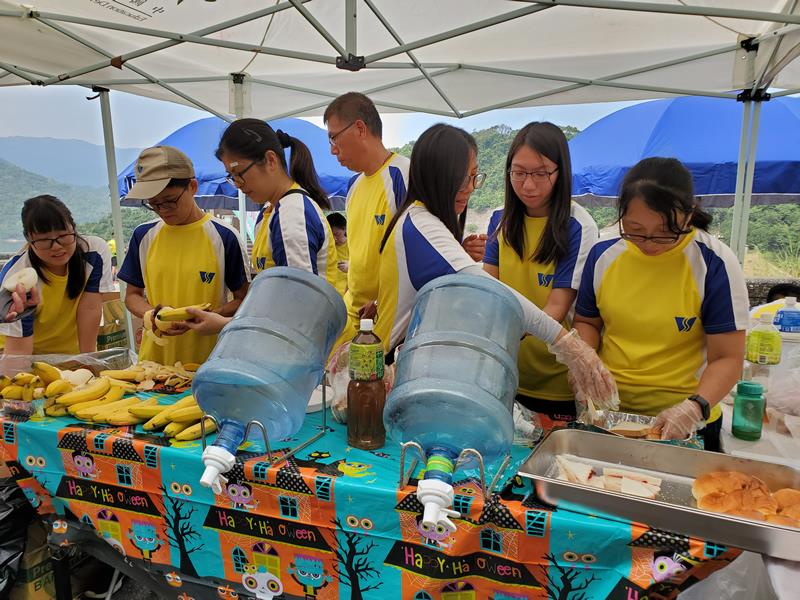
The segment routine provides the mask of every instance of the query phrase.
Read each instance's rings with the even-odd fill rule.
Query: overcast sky
[[[57,86],[43,87],[27,86],[0,90],[0,137],[15,136],[46,137],[83,140],[97,144],[103,143],[99,100],[89,101],[86,97],[92,95],[90,90],[73,86]],[[444,119],[440,116],[420,114],[383,114],[384,128],[384,140],[387,146],[398,146],[417,138],[421,132],[434,123],[446,121],[471,131],[499,124],[520,127],[531,120],[548,120],[561,125],[573,125],[582,129],[598,119],[633,102],[618,102],[597,104],[498,110],[464,119]],[[112,92],[111,96],[115,143],[119,147],[146,147],[154,144],[181,126],[209,115],[203,111],[165,101],[158,101],[119,92]],[[310,120],[322,126],[320,117]]]

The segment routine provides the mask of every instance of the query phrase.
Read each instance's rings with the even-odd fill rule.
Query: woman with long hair
[[[23,231],[27,244],[23,251],[9,260],[0,274],[0,280],[4,280],[24,268],[31,267],[36,271],[39,282],[34,297],[41,301],[35,312],[13,321],[0,324],[0,334],[5,335],[4,348],[6,354],[72,354],[95,351],[102,312],[102,293],[114,291],[111,270],[111,258],[107,243],[99,237],[79,235],[70,210],[57,198],[48,194],[26,199],[21,212]]]
[[[407,196],[390,223],[382,243],[379,285],[378,317],[375,330],[384,343],[385,350],[389,356],[404,339],[417,291],[428,282],[444,275],[461,272],[490,277],[466,252],[460,243],[461,229],[458,216],[476,185],[470,162],[472,147],[469,133],[449,125],[439,124],[428,129],[416,142],[412,152]],[[568,332],[556,321],[519,293],[510,288],[521,304],[525,317],[525,329],[527,333],[543,340],[572,373],[578,396],[589,396],[601,406],[616,394],[613,381],[595,353],[573,332]]]

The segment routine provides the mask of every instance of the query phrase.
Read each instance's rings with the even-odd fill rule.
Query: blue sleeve
[[[574,281],[575,271],[578,264],[582,245],[586,243],[584,237],[586,233],[583,230],[580,223],[576,219],[571,218],[568,225],[568,247],[566,255],[557,262],[554,275],[553,289],[560,288],[572,288],[576,282]]]
[[[705,288],[703,300],[701,306],[701,317],[706,334],[720,334],[745,329],[747,321],[743,316],[748,302],[738,262],[731,266],[732,273],[729,273],[724,260],[705,244],[698,242],[706,267]],[[737,324],[737,304],[739,308],[740,317]]]
[[[496,211],[491,215],[487,230],[487,239],[483,261],[486,265],[487,264],[499,267],[499,232],[497,229],[503,214],[503,209]]]
[[[597,318],[601,316],[596,301],[596,292],[594,288],[594,279],[596,263],[602,253],[604,248],[599,245],[595,245],[589,253],[584,267],[575,305],[575,313],[586,318]]]
[[[393,216],[396,213],[400,206],[402,206],[405,201],[406,191],[406,183],[403,177],[402,171],[398,168],[390,165],[389,170],[392,181],[392,185],[394,198],[394,205],[390,205],[390,210]]]
[[[239,290],[249,279],[244,260],[243,248],[239,238],[234,232],[219,223],[212,221],[223,242],[224,253],[225,277],[225,284],[228,289],[234,292]]]
[[[150,227],[139,226],[134,230],[125,258],[121,267],[117,274],[117,278],[133,286],[144,289],[145,285],[143,278],[143,273],[141,264],[140,249],[141,239]]]
[[[91,251],[86,253],[86,261],[91,267],[91,271],[84,289],[85,292],[100,293],[100,284],[101,284],[104,266],[103,259],[99,252]]]

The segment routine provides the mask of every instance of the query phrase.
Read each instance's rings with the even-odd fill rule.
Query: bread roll
[[[781,515],[766,515],[766,521],[773,524],[792,527],[796,528],[800,527],[800,523],[798,520]]]
[[[705,495],[698,500],[698,508],[714,512],[728,513],[736,511],[740,511],[743,509],[742,494],[742,490],[738,490],[730,493],[713,492]]]
[[[754,520],[761,521],[770,520],[768,518],[776,515],[770,515],[766,517],[760,512],[753,510],[737,510],[728,514],[735,516],[746,518]]]
[[[786,517],[793,519],[800,520],[800,503],[792,506],[785,508],[780,511],[780,515]]]
[[[759,489],[742,490],[742,508],[745,510],[754,510],[760,512],[765,515],[778,513],[778,503],[768,492],[764,493]]]
[[[773,495],[779,506],[779,509],[782,510],[791,506],[800,504],[800,490],[789,488],[784,488],[774,493]]]
[[[693,482],[692,489],[692,493],[695,499],[698,500],[711,493],[724,494],[747,488],[751,482],[752,478],[739,472],[710,472],[699,477]]]

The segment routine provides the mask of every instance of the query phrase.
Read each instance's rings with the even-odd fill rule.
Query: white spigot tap
[[[235,463],[235,456],[223,448],[215,445],[211,445],[206,447],[202,457],[203,462],[206,467],[200,481],[201,485],[208,488],[209,487],[218,495],[223,492],[223,486],[229,481],[221,474],[227,472],[232,469]]]
[[[455,494],[451,485],[437,479],[424,479],[418,483],[417,496],[424,508],[421,526],[425,531],[434,531],[438,525],[455,532],[456,526],[450,518],[458,518],[462,515],[458,512],[450,509]]]

